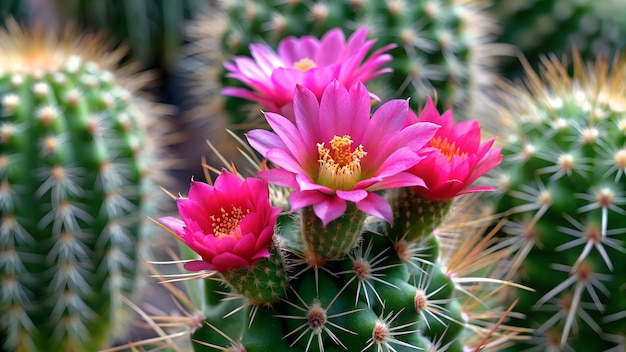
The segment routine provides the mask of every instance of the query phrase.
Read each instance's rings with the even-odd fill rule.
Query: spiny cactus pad
[[[368,225],[358,246],[343,259],[329,261],[318,267],[307,265],[298,236],[297,219],[286,215],[279,219],[281,230],[279,241],[288,266],[289,284],[285,287],[282,299],[270,305],[254,305],[227,287],[219,275],[188,285],[191,295],[197,299],[196,306],[203,307],[204,324],[192,334],[196,351],[226,350],[243,351],[293,350],[316,351],[465,351],[485,337],[496,319],[484,326],[475,318],[483,313],[473,312],[471,307],[478,302],[469,296],[477,295],[481,297],[499,285],[482,285],[480,277],[471,285],[455,281],[458,267],[449,260],[454,256],[440,257],[441,245],[457,253],[460,236],[476,239],[482,235],[475,229],[464,228],[475,235],[455,229],[454,239],[434,233],[414,242],[393,241],[383,233],[376,222]],[[469,261],[476,258],[464,252],[455,258],[462,261],[463,270],[470,268]],[[468,243],[465,250],[469,251],[472,244]],[[490,312],[498,310],[491,306]]]
[[[151,135],[148,110],[140,107],[131,86],[121,86],[113,66],[120,57],[120,53],[104,54],[101,40],[89,37],[80,38],[70,31],[62,33],[58,39],[41,30],[25,31],[13,24],[0,35],[0,178],[0,338],[4,350],[21,351],[92,351],[108,346],[113,335],[125,333],[129,312],[123,298],[135,297],[145,275],[139,256],[145,249],[147,215],[155,210],[154,197],[158,171],[149,169],[157,154],[157,135]],[[143,79],[130,75],[136,85]]]
[[[504,231],[518,251],[511,261],[518,281],[537,291],[519,293],[519,303],[515,308],[526,317],[514,323],[535,329],[533,339],[515,345],[511,350],[524,350],[533,346],[537,350],[572,351],[615,351],[624,349],[626,334],[626,275],[622,272],[626,262],[626,197],[626,103],[625,64],[618,59],[613,62],[603,59],[586,63],[576,54],[572,66],[553,58],[544,61],[540,75],[528,72],[527,87],[516,87],[511,90],[512,96],[503,106],[502,113],[510,129],[501,133],[509,138],[503,142],[505,158],[502,164],[495,211],[509,217]]]

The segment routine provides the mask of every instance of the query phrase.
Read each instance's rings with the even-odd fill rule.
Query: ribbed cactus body
[[[227,348],[239,344],[248,351],[258,347],[267,350],[276,346],[298,350],[316,351],[337,348],[350,351],[398,350],[407,351],[431,346],[436,343],[446,344],[459,338],[465,322],[460,312],[454,313],[453,302],[457,301],[454,283],[442,293],[439,280],[429,280],[431,273],[442,270],[442,266],[419,265],[420,274],[417,279],[409,274],[414,264],[400,260],[390,239],[382,234],[366,231],[362,242],[343,260],[328,261],[324,266],[307,269],[301,258],[292,254],[287,254],[287,261],[291,262],[289,288],[285,299],[268,307],[258,307],[251,306],[225,318],[227,313],[240,307],[245,301],[215,301],[215,296],[210,300],[216,304],[208,308],[205,318],[214,327],[204,326],[193,335],[195,340]],[[451,311],[459,326],[454,329],[446,317]],[[442,305],[441,316],[430,312],[438,309],[427,304]],[[217,332],[217,328],[232,338],[232,342]],[[198,343],[195,350],[206,350],[206,345]],[[213,297],[215,287],[205,292]],[[299,249],[287,247],[282,248],[290,251]],[[253,307],[256,313],[248,312]],[[454,307],[460,309],[460,304]]]
[[[125,333],[129,310],[123,299],[135,297],[145,275],[139,256],[145,249],[147,215],[154,210],[153,198],[147,192],[154,192],[152,181],[155,174],[148,169],[156,152],[155,141],[149,141],[147,114],[136,103],[132,91],[121,86],[105,58],[91,55],[90,49],[98,48],[99,42],[65,40],[57,43],[41,31],[31,35],[14,28],[1,36],[5,58],[0,60],[0,175],[1,179],[0,204],[0,330],[3,349],[20,351],[93,351],[107,346],[113,336]]]
[[[268,351],[272,350],[317,351],[466,351],[483,339],[484,347],[490,351],[492,338],[501,333],[498,328],[486,322],[486,327],[476,325],[473,317],[475,305],[484,305],[485,312],[491,310],[486,302],[478,303],[483,295],[488,293],[481,277],[475,277],[470,285],[457,281],[458,277],[475,271],[475,263],[487,270],[493,260],[479,259],[482,245],[472,241],[482,238],[480,232],[470,226],[463,230],[448,223],[450,233],[442,237],[436,231],[424,236],[421,240],[408,243],[391,238],[378,222],[367,222],[360,243],[342,259],[328,260],[317,266],[307,262],[302,243],[292,240],[298,235],[291,224],[299,223],[289,215],[282,215],[279,220],[281,230],[277,238],[288,268],[288,285],[286,293],[278,302],[258,305],[227,288],[223,279],[231,281],[228,274],[216,274],[210,278],[189,281],[187,288],[194,305],[201,308],[205,324],[194,330],[192,337],[196,351],[230,350],[237,351]],[[457,264],[458,259],[465,263],[470,257],[475,261],[470,264]],[[486,332],[492,329],[497,333],[493,336]]]
[[[60,10],[61,18],[65,21],[74,21],[82,27],[105,33],[115,41],[129,46],[129,53],[133,60],[143,62],[145,66],[156,67],[168,71],[173,69],[178,59],[179,50],[183,42],[182,30],[185,21],[209,6],[209,1],[203,0],[183,0],[179,1],[159,0],[122,1],[118,0],[63,0],[55,1]]]
[[[523,0],[498,0],[493,2],[491,10],[495,19],[501,25],[501,30],[497,40],[503,43],[511,44],[535,66],[539,65],[540,56],[549,53],[554,53],[558,55],[569,54],[572,49],[579,50],[583,56],[590,59],[599,54],[608,54],[622,49],[626,44],[626,24],[623,20],[626,16],[626,2],[619,0],[596,1],[560,0],[535,0],[531,1]],[[518,59],[511,58],[504,61],[502,67],[503,74],[510,75],[524,73]]]
[[[625,214],[626,168],[626,86],[624,82],[624,63],[616,63],[610,70],[608,63],[600,59],[594,64],[583,64],[578,56],[574,63],[574,76],[569,76],[567,66],[555,60],[544,65],[544,75],[530,77],[530,89],[516,88],[512,91],[514,98],[503,109],[506,118],[514,127],[503,144],[506,155],[501,169],[500,190],[496,195],[496,211],[509,217],[503,230],[518,249],[512,260],[516,275],[522,283],[536,290],[532,292],[520,292],[517,310],[526,316],[519,324],[536,330],[529,343],[521,342],[511,350],[523,350],[532,345],[543,350],[619,350],[624,348],[626,308],[623,301],[626,290],[626,277],[621,269],[625,266],[626,219]],[[595,341],[592,349],[585,344]]]

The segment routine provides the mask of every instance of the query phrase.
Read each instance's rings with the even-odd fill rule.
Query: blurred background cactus
[[[585,59],[593,59],[597,54],[611,55],[624,49],[626,45],[626,2],[622,0],[595,1],[591,0],[494,0],[489,9],[501,28],[496,41],[511,45],[515,53],[508,57],[503,56],[497,66],[504,76],[513,77],[523,74],[523,68],[517,56],[523,55],[536,70],[539,66],[540,57],[545,54],[568,55],[576,48]]]
[[[158,212],[158,185],[165,183],[164,169],[169,166],[161,144],[168,125],[155,119],[161,111],[137,95],[148,77],[136,73],[131,66],[118,67],[124,52],[110,51],[101,37],[81,35],[72,30],[55,33],[42,28],[24,29],[10,20],[7,30],[0,33],[0,175],[1,179],[0,204],[0,340],[5,351],[94,351],[109,345],[113,337],[126,334],[130,316],[126,300],[136,300],[146,278],[144,265],[147,237],[150,231],[149,215]]]
[[[128,45],[130,58],[134,61],[143,63],[145,67],[157,68],[166,73],[171,73],[176,65],[181,47],[184,41],[182,28],[186,20],[209,7],[211,1],[207,0],[134,0],[130,1],[118,0],[54,0],[59,10],[60,18],[63,23],[73,22],[77,25],[88,30],[102,33],[117,44]]]
[[[514,322],[535,329],[531,340],[514,345],[510,350],[575,351],[622,351],[626,346],[626,277],[622,271],[626,263],[625,197],[626,185],[626,63],[618,56],[613,61],[605,58],[583,61],[580,55],[575,54],[571,65],[554,57],[545,60],[538,75],[528,68],[525,85],[508,87],[509,96],[501,107],[500,134],[505,158],[500,170],[499,189],[494,195],[495,211],[509,217],[503,229],[507,242],[517,249],[510,261],[514,280],[533,288],[535,292],[509,293],[520,298],[515,310],[524,314],[524,318]]]
[[[3,27],[7,18],[11,18],[18,21],[28,21],[29,17],[29,8],[26,2],[22,0],[4,0],[0,2],[0,23]]]

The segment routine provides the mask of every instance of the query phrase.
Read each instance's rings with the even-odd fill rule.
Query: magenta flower
[[[365,56],[377,40],[366,41],[367,27],[362,27],[353,34],[346,43],[344,33],[337,28],[331,30],[324,35],[321,40],[311,36],[305,36],[301,38],[289,37],[279,42],[278,53],[266,45],[250,44],[251,57],[236,57],[233,63],[226,63],[225,67],[229,72],[226,76],[234,78],[249,86],[251,90],[235,87],[227,87],[221,93],[258,102],[269,111],[283,114],[291,118],[292,114],[291,103],[296,85],[306,86],[319,100],[326,86],[335,79],[349,87],[358,81],[365,82],[392,69],[379,69],[380,66],[392,60],[391,56],[385,53],[395,45],[388,45],[374,52],[368,59],[364,61]]]
[[[434,200],[448,200],[459,195],[473,192],[493,190],[492,186],[471,186],[476,180],[501,162],[502,156],[500,147],[492,148],[495,138],[481,144],[481,132],[479,124],[476,120],[466,121],[454,124],[452,111],[448,110],[441,116],[430,97],[418,118],[412,111],[407,122],[409,126],[416,123],[431,122],[441,126],[422,153],[426,157],[416,165],[410,169],[410,172],[424,180],[425,186],[412,187],[414,191]]]
[[[263,130],[252,130],[246,135],[252,147],[279,167],[260,172],[259,177],[266,179],[270,183],[295,189],[289,196],[292,211],[311,205],[316,215],[325,225],[345,213],[347,202],[355,202],[357,209],[392,223],[391,207],[386,200],[374,192],[391,188],[425,185],[420,178],[405,171],[423,159],[417,153],[433,136],[438,126],[431,123],[417,123],[402,129],[408,115],[408,100],[392,100],[379,107],[370,118],[370,100],[368,91],[362,83],[355,84],[349,90],[337,81],[333,81],[324,91],[319,102],[314,92],[304,86],[297,86],[294,96],[295,123],[276,113],[266,113],[265,117],[274,132]]]
[[[233,269],[252,265],[257,259],[269,257],[269,248],[272,244],[275,223],[281,208],[270,206],[268,187],[265,181],[252,178],[243,180],[236,175],[223,170],[221,174],[216,178],[214,186],[201,182],[192,181],[188,197],[177,199],[178,210],[181,218],[167,217],[160,218],[161,223],[170,228],[184,243],[203,258],[188,262],[183,266],[189,271],[212,270],[223,272]]]

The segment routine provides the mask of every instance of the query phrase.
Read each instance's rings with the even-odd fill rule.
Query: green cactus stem
[[[527,70],[527,87],[515,86],[510,88],[511,95],[502,106],[503,126],[510,128],[505,133],[509,137],[503,144],[505,159],[501,166],[498,191],[493,196],[495,211],[509,217],[501,233],[518,249],[511,262],[513,276],[537,292],[519,292],[517,309],[526,318],[514,322],[535,330],[532,339],[510,348],[514,351],[530,348],[562,351],[573,350],[616,350],[624,348],[626,308],[622,300],[626,291],[626,279],[621,268],[625,266],[626,240],[625,224],[626,158],[626,65],[618,56],[612,61],[600,57],[594,62],[586,62],[575,52],[572,65],[552,57],[544,60],[540,75]],[[594,346],[589,348],[588,342],[593,340]]]
[[[161,158],[159,125],[152,121],[154,110],[134,96],[144,78],[115,68],[121,56],[120,52],[107,53],[99,37],[78,37],[74,32],[48,33],[41,29],[24,30],[11,21],[7,30],[0,33],[0,201],[0,338],[4,350],[21,351],[86,351],[104,348],[117,336],[126,333],[130,312],[123,299],[138,297],[145,273],[140,257],[145,254],[149,223],[147,216],[157,209],[154,194],[158,194],[155,185],[164,181],[162,171],[152,163]]]

